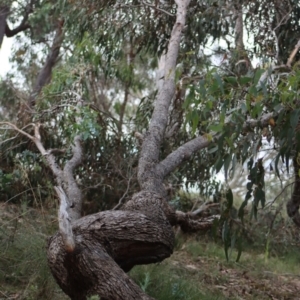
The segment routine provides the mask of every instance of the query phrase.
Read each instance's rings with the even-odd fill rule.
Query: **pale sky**
[[[0,49],[0,76],[4,76],[11,68],[11,66],[9,62],[9,57],[10,57],[13,40],[13,38],[7,38],[5,36],[2,45],[2,46]]]

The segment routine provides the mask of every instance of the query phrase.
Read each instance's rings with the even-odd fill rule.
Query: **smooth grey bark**
[[[163,140],[168,120],[168,113],[171,101],[175,93],[175,73],[180,42],[185,24],[187,9],[190,1],[177,0],[179,1],[175,1],[178,7],[176,20],[172,30],[171,37],[165,59],[163,82],[161,83],[154,105],[154,110],[151,119],[148,131],[144,136],[140,156],[138,168],[138,179],[141,189],[149,190],[151,191],[160,190],[158,192],[163,194],[163,189],[161,186],[163,178],[155,170],[156,165],[159,161],[160,146]]]

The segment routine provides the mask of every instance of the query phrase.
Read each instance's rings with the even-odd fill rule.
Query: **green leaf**
[[[231,155],[227,154],[226,154],[224,158],[224,168],[225,178],[226,182],[228,178],[228,173],[229,167],[231,163],[232,160]]]
[[[242,252],[242,239],[240,235],[237,240],[237,244],[238,254],[236,260],[236,262],[239,262]]]
[[[199,116],[198,112],[194,110],[192,113],[191,119],[192,121],[192,130],[193,134],[195,133],[199,122]]]
[[[223,130],[223,126],[220,122],[219,124],[211,125],[208,127],[208,129],[213,131],[216,132],[221,132]]]
[[[254,76],[253,85],[254,86],[256,86],[258,82],[261,77],[261,75],[266,71],[263,69],[256,69]]]
[[[252,77],[240,77],[239,82],[241,85],[245,85],[251,82],[252,82]]]
[[[216,162],[215,164],[215,168],[217,173],[219,172],[223,165],[223,159],[221,155]]]
[[[218,85],[218,86],[220,89],[223,95],[224,93],[224,89],[222,80],[218,73],[214,73],[214,76]]]
[[[230,84],[234,86],[238,86],[237,82],[237,78],[233,76],[227,76],[229,77],[224,77],[224,81],[229,83]]]
[[[298,109],[295,110],[290,113],[290,124],[293,129],[296,128],[297,125],[299,121],[299,116],[300,110]]]
[[[280,153],[278,153],[275,159],[275,163],[274,161],[275,166],[275,170],[276,174],[280,180],[280,175],[278,165],[279,160],[280,156]]]
[[[232,208],[233,204],[233,194],[231,189],[229,188],[226,193],[227,207],[228,209]]]

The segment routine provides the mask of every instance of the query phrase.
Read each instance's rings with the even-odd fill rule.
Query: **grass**
[[[16,206],[11,206],[10,209],[15,209],[15,211],[7,211],[2,208],[0,229],[0,286],[1,296],[4,296],[8,299],[12,298],[28,300],[41,299],[49,300],[52,299],[68,299],[60,291],[51,274],[47,264],[46,253],[46,238],[50,228],[53,227],[45,218],[36,211],[31,209],[25,209],[21,211]]]
[[[199,282],[199,276],[193,272],[174,266],[169,262],[159,264],[146,266],[137,266],[129,273],[133,278],[147,294],[159,300],[200,300],[198,299],[207,300],[218,300],[225,299],[219,291],[211,292],[208,290],[204,292],[201,288],[202,285]]]
[[[130,275],[145,292],[158,300],[192,300],[197,299],[206,300],[243,299],[248,300],[263,299],[294,299],[300,289],[299,269],[300,265],[300,250],[298,246],[287,241],[285,251],[279,251],[270,244],[270,251],[266,252],[263,238],[259,243],[261,247],[246,245],[239,263],[234,262],[238,252],[234,248],[227,263],[221,242],[214,242],[209,236],[190,236],[178,235],[176,241],[176,247],[173,255],[159,264],[141,266],[137,266],[131,270]],[[50,299],[60,300],[69,299],[62,292],[54,281],[47,265],[46,256],[46,237],[55,231],[56,217],[44,216],[39,211],[15,206],[0,207],[0,299],[17,299],[21,300]]]

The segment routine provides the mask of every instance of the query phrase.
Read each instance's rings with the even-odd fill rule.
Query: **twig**
[[[145,2],[147,1],[142,1],[143,4],[149,7],[162,12],[172,17],[175,17],[175,15],[170,13],[167,11],[163,9],[159,8],[154,5],[150,5],[152,4]]]
[[[274,199],[274,200],[269,203],[268,202],[268,206],[271,206],[281,195],[285,192],[286,188],[294,184],[295,183],[294,181],[290,183],[285,186],[281,191]]]
[[[269,271],[262,271],[265,273],[270,274],[276,276],[287,276],[300,277],[300,275],[288,273],[279,274]]]
[[[118,203],[113,209],[113,210],[117,210],[123,203],[123,201],[125,198],[129,190],[130,184],[132,177],[130,177],[128,181],[127,188],[125,192],[121,198],[120,199]]]

